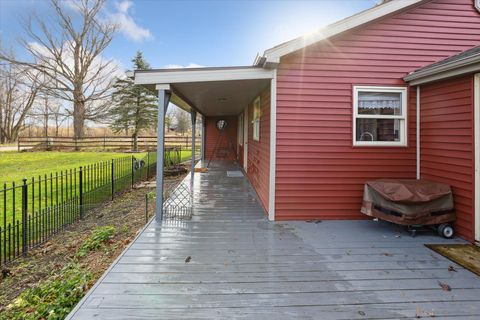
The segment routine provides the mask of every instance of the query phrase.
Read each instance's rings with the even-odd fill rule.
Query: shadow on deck
[[[89,292],[70,315],[70,319],[322,319],[382,319],[422,317],[476,319],[480,316],[480,278],[424,247],[423,243],[439,243],[447,241],[432,234],[421,234],[413,239],[401,229],[386,223],[367,221],[326,221],[319,223],[293,222],[268,222],[252,188],[245,177],[228,177],[226,171],[240,170],[233,163],[214,162],[207,173],[195,173],[194,198],[194,214],[191,220],[166,220],[159,224],[151,222],[138,237]],[[443,291],[439,282],[448,284],[453,290]],[[454,266],[457,271],[448,271],[450,265]]]

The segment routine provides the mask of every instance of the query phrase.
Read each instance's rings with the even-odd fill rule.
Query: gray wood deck
[[[319,223],[295,222],[268,222],[253,190],[245,178],[227,177],[225,169],[236,169],[235,165],[216,162],[208,173],[196,173],[194,218],[190,221],[163,221],[160,225],[152,221],[70,314],[68,319],[345,319],[395,319],[416,317],[442,319],[480,319],[480,278],[424,247],[423,243],[439,243],[447,241],[431,233],[420,234],[414,238],[401,229],[387,223],[368,221],[326,221]],[[439,282],[448,284],[453,290],[447,291],[441,289]],[[448,271],[450,265],[455,266],[456,271]],[[186,264],[185,259],[190,256],[192,260]]]

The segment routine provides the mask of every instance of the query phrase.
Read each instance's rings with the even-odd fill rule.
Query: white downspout
[[[420,120],[420,109],[421,105],[420,94],[421,93],[420,89],[420,85],[417,85],[416,98],[416,178],[418,181],[421,177],[421,162],[420,158],[421,154],[420,141],[421,143],[420,136],[420,127],[421,123]]]
[[[474,157],[475,161],[474,168],[475,176],[474,193],[475,197],[474,201],[475,213],[475,233],[474,237],[477,245],[480,245],[480,158],[479,160],[480,154],[480,73],[475,75],[474,76]]]

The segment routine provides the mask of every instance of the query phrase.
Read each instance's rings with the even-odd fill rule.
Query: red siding
[[[473,75],[445,81],[421,87],[421,178],[446,183],[452,186],[457,214],[456,229],[458,234],[470,241],[474,241],[474,147],[473,124]]]
[[[247,174],[251,183],[255,189],[266,212],[268,212],[269,192],[270,148],[270,86],[260,94],[261,107],[260,130],[260,137],[259,141],[253,140],[253,127],[252,123],[253,115],[253,103],[249,105],[248,124],[248,147]]]
[[[224,117],[206,117],[205,124],[206,122],[205,131],[205,155],[207,162],[211,159],[221,159],[236,160],[237,158],[236,152],[237,138],[237,127],[238,121],[236,116],[228,116]],[[226,130],[222,137],[220,137],[220,132],[216,126],[217,121],[222,119],[227,120],[227,125]],[[215,151],[215,146],[217,147]]]
[[[474,9],[472,0],[439,0],[429,2],[405,12],[397,14],[282,58],[278,71],[277,86],[277,124],[276,219],[343,219],[362,218],[360,211],[363,185],[366,180],[381,178],[415,178],[416,169],[415,142],[415,90],[409,90],[408,147],[352,147],[352,85],[406,86],[402,78],[411,71],[480,44],[480,14]],[[461,120],[462,115],[454,115],[455,119]]]

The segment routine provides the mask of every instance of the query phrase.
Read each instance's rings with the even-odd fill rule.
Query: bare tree
[[[50,4],[54,13],[54,17],[46,17],[33,14],[22,23],[27,36],[19,41],[31,57],[31,61],[21,61],[11,58],[0,52],[0,58],[23,66],[27,66],[41,73],[49,83],[44,89],[51,95],[72,103],[73,108],[66,111],[73,116],[74,136],[78,138],[83,136],[85,121],[94,120],[103,115],[108,107],[110,91],[116,68],[111,60],[102,59],[101,54],[110,43],[117,27],[99,17],[106,0],[84,0],[70,1],[50,0]]]
[[[39,122],[43,129],[43,136],[48,137],[50,133],[50,125],[53,123],[55,131],[54,132],[55,137],[58,137],[59,133],[59,128],[68,117],[62,105],[58,99],[51,97],[48,94],[44,93],[37,99],[37,102],[34,107],[30,113],[30,118]]]
[[[35,124],[39,123],[43,129],[43,136],[48,137],[49,125],[50,118],[49,107],[48,108],[49,102],[49,96],[44,94],[38,96],[34,105],[30,112],[29,117]]]
[[[176,123],[176,130],[183,135],[189,130],[191,129],[191,124],[190,115],[185,111],[184,110],[177,107],[174,112],[174,115]]]
[[[13,142],[17,140],[19,132],[25,125],[25,121],[36,100],[37,96],[43,85],[42,77],[37,72],[33,72],[24,66],[17,65],[7,62],[0,64],[0,143]]]
[[[167,133],[169,133],[172,127],[174,118],[174,113],[172,108],[168,107],[167,110],[165,117],[165,125]]]
[[[59,129],[64,122],[69,118],[69,115],[64,112],[63,106],[59,103],[51,103],[49,107],[49,112],[53,121],[55,128],[55,137],[59,137]]]

